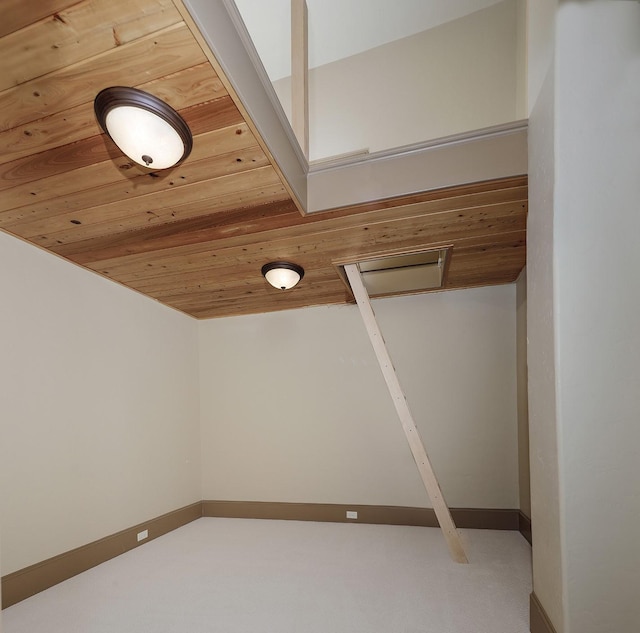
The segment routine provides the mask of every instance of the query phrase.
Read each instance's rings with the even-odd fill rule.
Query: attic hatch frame
[[[465,551],[460,536],[443,495],[441,489],[412,415],[379,327],[357,263],[343,265],[345,271],[381,370],[424,486],[430,499],[453,560],[459,563],[468,563]]]
[[[453,252],[453,244],[446,244],[438,246],[414,249],[391,249],[375,252],[369,252],[360,256],[332,262],[335,269],[349,294],[354,295],[345,270],[346,264],[356,264],[363,277],[365,287],[370,298],[381,298],[442,291],[446,289],[446,285]],[[413,283],[417,280],[408,281],[414,285],[408,286],[407,279],[397,278],[394,282],[390,280],[386,283],[391,283],[395,288],[379,292],[372,292],[367,286],[366,276],[372,273],[387,272],[391,273],[414,269],[433,267],[438,267],[440,275],[440,281],[438,285],[430,285]],[[415,262],[423,255],[435,255],[438,254],[438,262]],[[386,261],[393,262],[390,266],[379,265]],[[362,264],[369,265],[366,271],[362,270]]]

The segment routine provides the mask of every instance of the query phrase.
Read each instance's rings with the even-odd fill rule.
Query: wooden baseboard
[[[531,520],[521,511],[519,511],[519,531],[529,543],[532,546],[532,533]]]
[[[202,503],[198,502],[163,515],[88,544],[35,564],[2,577],[2,609],[6,608],[61,582],[186,524],[202,516]],[[137,533],[148,529],[148,538],[140,542],[137,541]]]
[[[379,524],[439,527],[433,508],[359,505],[267,502],[239,501],[222,501],[204,500],[203,505],[203,516],[210,517],[268,519]],[[519,511],[510,509],[478,509],[452,508],[451,513],[457,526],[463,528],[510,530],[519,530]],[[358,512],[358,519],[346,519],[347,510]]]
[[[163,515],[88,544],[53,557],[2,577],[2,608],[6,608],[59,583],[203,516],[209,517],[300,520],[307,521],[361,523],[437,527],[438,523],[433,509],[390,506],[265,502],[225,501],[201,501]],[[520,511],[513,509],[480,509],[459,508],[450,510],[457,526],[463,528],[509,530],[520,530]],[[136,534],[148,529],[148,538],[138,543]],[[345,518],[347,510],[358,512],[358,520]]]
[[[530,633],[556,633],[556,630],[550,620],[534,592],[530,593]]]

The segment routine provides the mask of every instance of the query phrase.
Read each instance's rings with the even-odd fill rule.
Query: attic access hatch
[[[354,262],[358,267],[362,281],[370,297],[381,297],[424,292],[443,288],[449,261],[451,246],[438,249],[395,255],[388,255]],[[345,282],[349,285],[343,264],[339,266],[340,273]]]

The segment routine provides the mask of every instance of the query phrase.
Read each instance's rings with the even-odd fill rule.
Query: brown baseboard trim
[[[556,633],[556,630],[550,620],[534,592],[530,596],[530,633]]]
[[[108,560],[184,525],[202,516],[202,503],[198,502],[168,513],[101,539],[35,564],[2,577],[2,609],[6,608]],[[150,535],[143,541],[137,543],[137,534],[146,529]]]
[[[53,557],[2,577],[2,609],[6,608],[59,583],[201,517],[212,517],[296,520],[309,521],[380,524],[437,527],[438,523],[433,509],[389,506],[268,502],[222,501],[202,501],[168,513],[88,544]],[[519,511],[512,509],[486,509],[452,508],[451,512],[457,526],[463,528],[509,530],[518,530],[520,525]],[[149,533],[148,539],[137,543],[137,534],[146,529]],[[346,510],[358,511],[358,520],[346,519]]]
[[[519,531],[528,542],[532,546],[532,533],[531,522],[530,518],[525,515],[522,511],[519,511]]]
[[[433,509],[429,508],[360,505],[266,502],[240,501],[222,501],[204,500],[203,505],[203,516],[209,517],[293,520],[330,522],[381,524],[437,527],[438,523]],[[450,510],[457,527],[466,528],[508,530],[519,530],[519,511],[514,509],[469,509],[459,508]],[[358,511],[358,520],[346,518],[346,510]]]

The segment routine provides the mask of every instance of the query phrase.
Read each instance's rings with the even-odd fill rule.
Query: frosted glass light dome
[[[184,145],[180,136],[170,124],[149,111],[130,106],[119,106],[110,110],[106,116],[106,125],[109,135],[122,152],[139,164],[155,169],[165,169],[178,163],[184,154]]]
[[[155,170],[170,168],[184,160],[190,153],[192,146],[192,136],[190,130],[180,115],[163,101],[148,93],[136,89],[117,86],[102,90],[97,96],[94,103],[95,112],[101,126],[123,153],[137,163]]]
[[[285,262],[274,262],[267,264],[262,267],[262,273],[268,282],[277,289],[284,290],[292,288],[301,280],[304,275],[304,269],[298,265]]]

